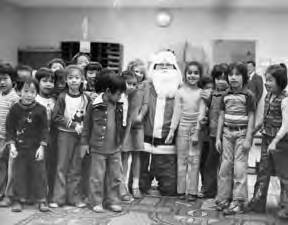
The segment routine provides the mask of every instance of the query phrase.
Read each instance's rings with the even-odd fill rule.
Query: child
[[[178,173],[177,180],[177,191],[180,199],[184,200],[186,197],[186,191],[188,194],[187,200],[191,201],[196,201],[198,192],[199,168],[201,152],[199,146],[199,134],[200,126],[199,122],[205,115],[205,105],[200,95],[201,90],[198,86],[199,79],[202,77],[202,65],[199,63],[194,61],[187,64],[185,71],[184,85],[177,91],[175,99],[173,115],[169,133],[165,142],[170,143],[172,142],[176,129],[178,128],[176,141],[177,157],[177,169]],[[188,174],[188,181],[186,178]]]
[[[284,195],[282,201],[284,201],[283,208],[278,212],[278,216],[284,219],[288,219],[287,198],[284,197],[288,192],[288,180],[287,171],[288,153],[287,155],[288,137],[287,133],[288,127],[288,114],[287,110],[288,102],[287,93],[284,91],[287,84],[287,77],[285,69],[279,65],[270,65],[265,73],[266,83],[265,85],[268,92],[265,99],[264,116],[263,121],[256,126],[254,133],[256,133],[262,127],[262,139],[261,156],[257,178],[254,188],[254,195],[249,204],[249,209],[256,212],[265,212],[268,188],[271,174],[274,169],[282,184],[281,191]]]
[[[85,93],[90,97],[93,102],[97,96],[96,90],[95,88],[97,80],[98,79],[97,76],[102,70],[102,67],[100,63],[96,62],[91,62],[86,66],[85,71],[85,77],[87,82],[86,85],[86,89],[85,87],[86,92]]]
[[[56,100],[57,99],[59,95],[63,92],[65,92],[67,88],[66,86],[66,82],[65,80],[67,75],[67,71],[65,70],[57,70],[53,73],[55,73],[55,86],[53,96]]]
[[[140,163],[139,152],[144,150],[144,133],[142,121],[147,111],[147,106],[148,100],[147,93],[144,88],[143,84],[137,82],[137,78],[135,73],[131,71],[127,70],[122,73],[122,76],[126,82],[126,92],[128,96],[128,108],[126,126],[125,134],[122,149],[122,157],[123,173],[125,181],[126,189],[128,189],[129,175],[128,167],[128,163],[129,155],[132,154],[131,174],[133,175],[132,182],[132,193],[133,197],[137,199],[142,198],[142,195],[139,189]],[[142,76],[143,81],[144,76]]]
[[[78,53],[73,57],[72,62],[77,65],[81,67],[84,70],[89,63],[91,58],[89,54],[81,52]]]
[[[252,141],[253,135],[252,135],[254,123],[254,114],[256,107],[256,102],[253,93],[247,89],[248,76],[247,67],[242,63],[230,64],[228,78],[227,80],[231,89],[222,97],[220,108],[220,113],[218,123],[216,141],[216,148],[219,153],[221,153],[221,164],[218,176],[218,191],[217,196],[218,210],[224,210],[224,214],[229,215],[229,214],[242,213],[248,197],[247,182],[248,156]],[[232,195],[232,203],[229,202]]]
[[[209,198],[214,198],[217,193],[217,172],[219,168],[219,164],[220,156],[215,146],[216,140],[217,127],[220,110],[220,104],[223,94],[227,91],[228,85],[226,79],[228,72],[223,66],[219,65],[215,65],[212,70],[211,74],[215,88],[213,90],[210,97],[207,102],[208,112],[209,149],[207,153],[205,164],[203,165],[204,169],[205,179],[205,188],[204,197]]]
[[[51,126],[51,122],[52,112],[54,108],[55,104],[55,100],[52,96],[53,90],[54,92],[55,75],[51,69],[45,68],[41,68],[36,72],[35,76],[39,83],[39,93],[36,97],[36,101],[45,107],[47,112],[48,125],[49,133],[47,150],[46,157],[46,163],[49,192],[48,197],[49,199],[52,194],[55,176],[57,163],[56,159],[56,148],[55,144],[56,140],[56,136],[54,134],[54,130]]]
[[[122,210],[121,206],[117,205],[117,197],[121,181],[121,160],[120,145],[122,142],[121,134],[123,133],[122,119],[123,115],[122,103],[119,102],[121,95],[126,89],[125,83],[121,77],[113,75],[112,72],[106,80],[105,92],[102,93],[90,104],[85,117],[84,125],[81,142],[82,146],[80,151],[83,153],[89,152],[90,147],[91,159],[90,180],[90,194],[89,201],[93,211],[98,213],[103,212],[103,203],[106,202],[108,208],[115,212],[121,212]]]
[[[14,196],[13,194],[14,201],[12,208],[13,213],[22,211],[21,203],[27,199],[28,195],[28,186],[32,187],[34,196],[39,204],[39,210],[42,212],[47,212],[48,208],[46,204],[46,198],[47,184],[45,167],[44,154],[45,147],[47,146],[48,129],[47,122],[47,115],[45,107],[36,102],[35,99],[39,90],[38,83],[36,79],[29,78],[23,82],[23,87],[20,87],[21,93],[21,97],[20,101],[14,104],[11,108],[7,117],[6,124],[7,135],[6,136],[7,140],[10,144],[10,156],[15,159],[14,166],[14,179],[13,186]]]
[[[200,131],[199,136],[201,152],[200,166],[201,182],[202,183],[201,190],[198,195],[199,198],[202,198],[207,197],[206,192],[207,186],[207,182],[209,178],[206,173],[206,165],[207,157],[209,153],[209,138],[208,117],[208,109],[206,106],[205,112],[205,116],[200,122]],[[213,88],[214,87],[212,78],[208,76],[204,76],[199,80],[198,87],[205,91],[211,92]]]
[[[0,207],[6,207],[11,205],[11,201],[12,189],[12,162],[13,162],[12,158],[9,158],[9,150],[7,146],[8,144],[5,139],[6,133],[6,129],[5,124],[7,115],[12,105],[18,101],[19,97],[13,87],[13,83],[15,82],[16,78],[16,72],[11,65],[7,65],[1,64],[0,67],[0,127],[0,198],[5,197],[0,203]]]
[[[60,58],[55,58],[51,60],[48,64],[48,68],[52,70],[54,72],[58,70],[63,70],[65,67],[66,66],[64,61]]]
[[[16,68],[17,77],[16,82],[16,90],[18,94],[20,91],[20,87],[22,87],[23,83],[23,81],[27,79],[32,77],[32,74],[33,70],[30,66],[24,65],[18,65]]]
[[[58,146],[58,154],[57,156],[58,160],[53,195],[53,201],[50,205],[50,207],[56,208],[65,204],[66,202],[80,208],[85,207],[85,203],[83,203],[80,190],[81,172],[80,141],[80,137],[83,127],[83,121],[88,103],[88,97],[82,92],[83,80],[83,71],[78,65],[71,65],[66,68],[66,81],[69,91],[61,93],[57,100],[52,116],[52,120],[58,128],[58,136],[57,140]]]

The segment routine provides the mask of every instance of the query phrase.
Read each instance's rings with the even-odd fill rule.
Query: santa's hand
[[[174,136],[174,130],[170,129],[170,130],[167,137],[166,136],[165,144],[171,144],[173,140]]]
[[[77,123],[76,127],[75,125],[75,130],[79,136],[82,132],[83,128],[83,126],[81,124]]]
[[[35,157],[36,161],[40,161],[44,159],[44,147],[42,146],[40,146],[37,150],[35,154]]]
[[[10,157],[12,158],[16,158],[18,154],[18,152],[14,144],[11,144],[10,147]]]

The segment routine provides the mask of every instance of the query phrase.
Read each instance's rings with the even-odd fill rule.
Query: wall
[[[257,61],[264,61],[270,58],[277,60],[284,60],[288,52],[288,46],[286,43],[288,31],[285,27],[288,20],[288,14],[284,11],[242,10],[223,10],[217,11],[201,9],[176,9],[171,11],[174,16],[172,24],[169,28],[158,28],[155,23],[156,11],[152,9],[60,9],[27,9],[22,11],[22,23],[25,28],[22,38],[22,47],[27,46],[44,46],[59,47],[59,41],[77,40],[81,40],[81,23],[84,15],[88,15],[89,19],[89,34],[88,36],[91,41],[104,41],[119,42],[124,45],[125,63],[137,56],[144,59],[148,59],[150,54],[159,48],[168,47],[175,47],[179,54],[183,48],[185,40],[194,45],[202,45],[208,55],[209,61],[213,62],[212,56],[211,41],[214,39],[232,39],[257,40],[256,53]]]
[[[20,44],[21,40],[20,36],[21,32],[20,27],[21,29],[20,22],[21,15],[19,11],[19,10],[11,6],[0,3],[0,60],[2,60],[10,62],[14,64],[18,63],[17,62],[17,49]]]

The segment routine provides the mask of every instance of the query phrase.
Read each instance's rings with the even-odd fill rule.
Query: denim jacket
[[[84,125],[81,137],[81,145],[89,145],[92,152],[94,151],[98,153],[104,153],[105,134],[107,125],[107,113],[108,105],[104,102],[102,97],[103,93],[95,99],[93,103],[88,106],[88,109],[84,119]],[[122,144],[122,140],[124,132],[124,129],[122,124],[123,112],[123,108],[122,103],[118,102],[116,104],[115,120],[116,128],[116,146],[118,147]]]

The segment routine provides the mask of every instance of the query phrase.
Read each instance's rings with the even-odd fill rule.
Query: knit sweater
[[[20,100],[12,106],[9,112],[7,117],[6,128],[7,131],[6,136],[8,142],[15,144],[17,149],[29,149],[33,150],[37,149],[41,145],[46,146],[47,144],[48,133],[47,116],[46,108],[37,102],[35,102],[29,105],[23,105]]]

